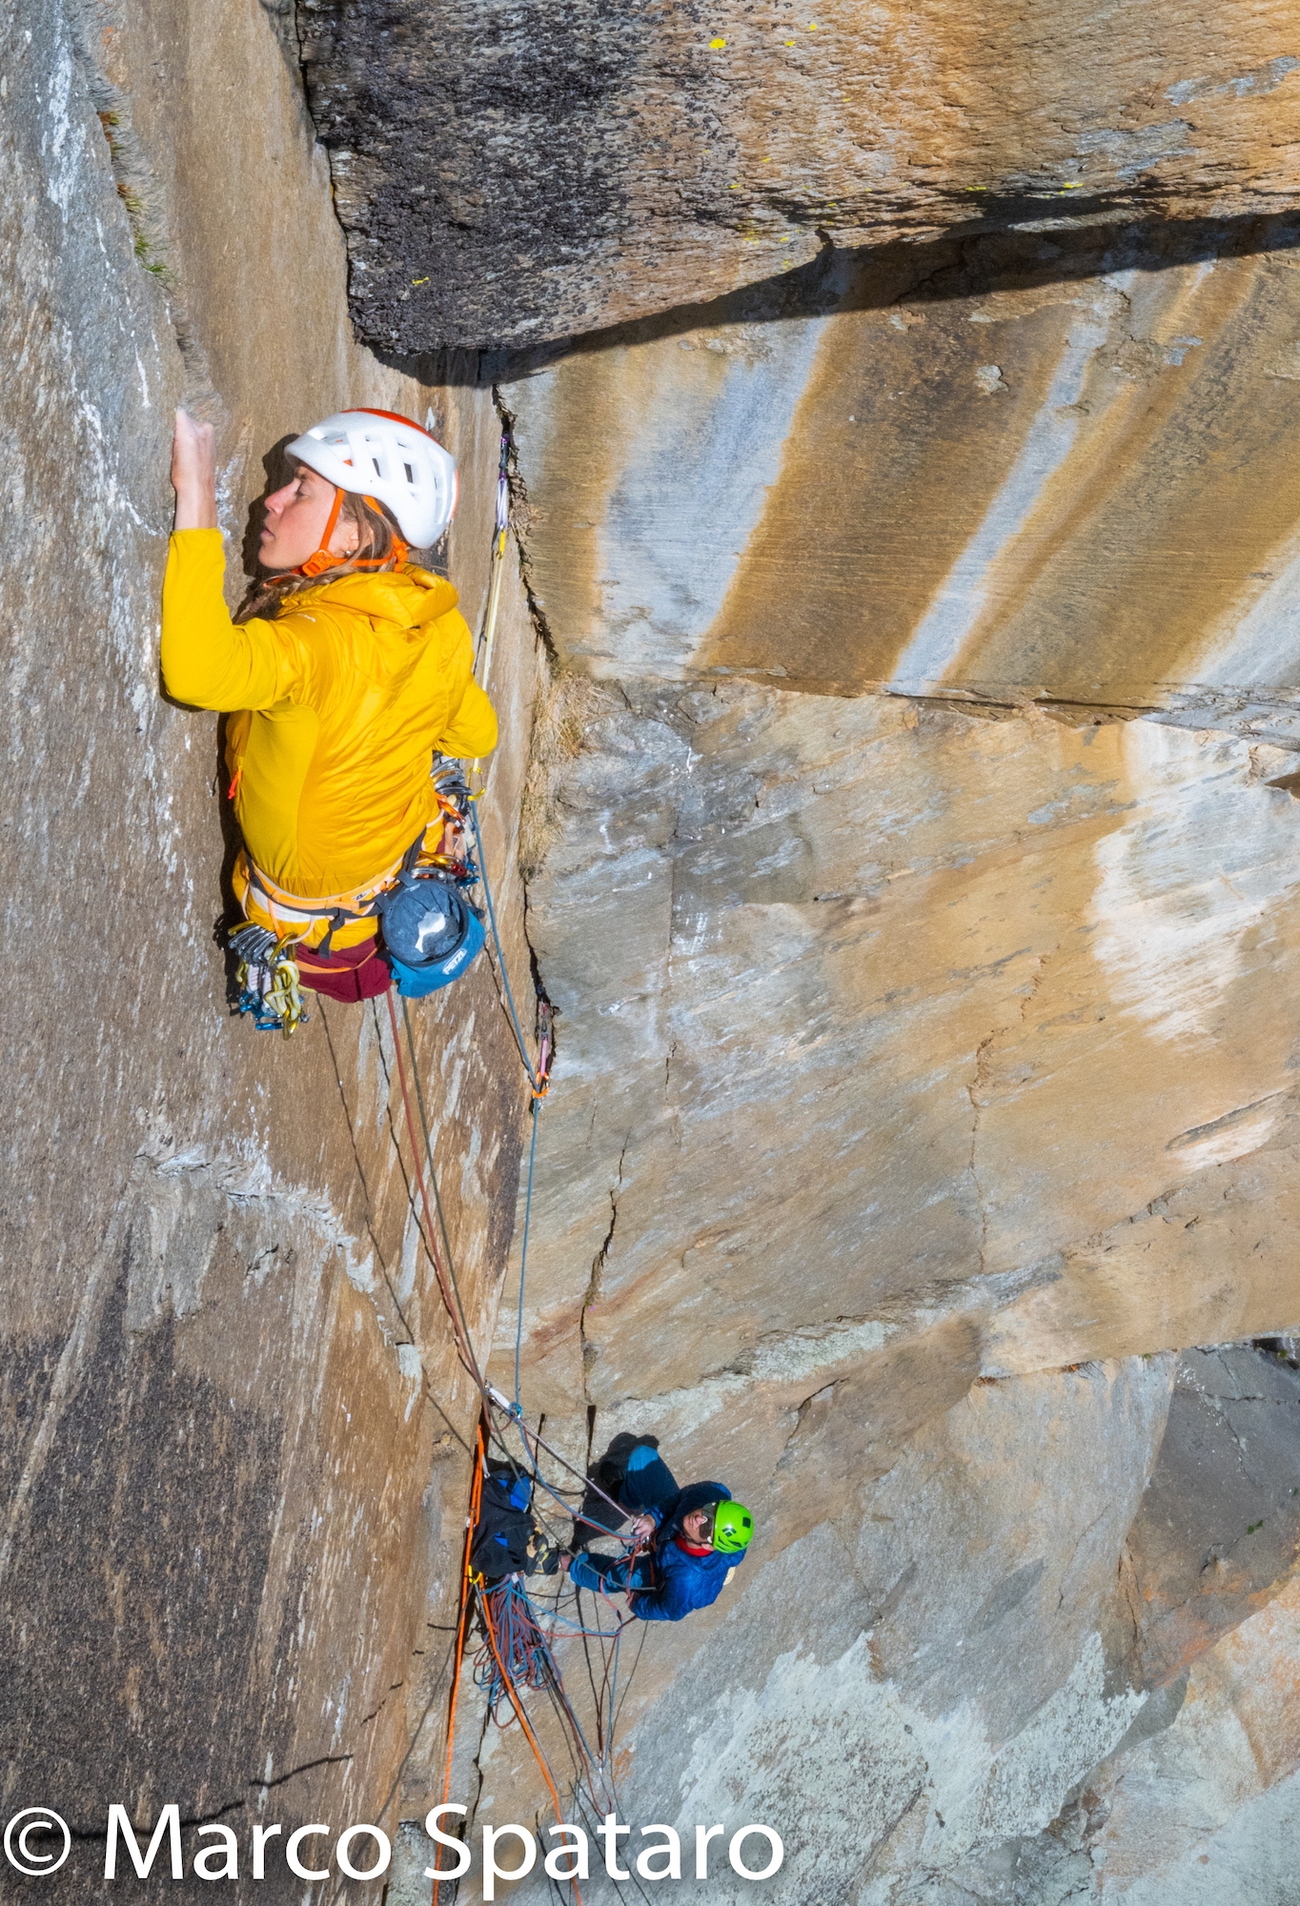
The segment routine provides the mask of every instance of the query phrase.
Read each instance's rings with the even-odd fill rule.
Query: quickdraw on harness
[[[281,888],[244,853],[249,889],[259,909],[274,922],[275,932],[255,924],[238,927],[229,938],[240,959],[241,1013],[252,1014],[256,1027],[291,1034],[303,1019],[300,972],[292,950],[317,924],[326,923],[325,933],[313,951],[328,959],[334,933],[345,924],[374,919],[399,993],[406,997],[423,997],[459,978],[484,946],[484,919],[467,894],[480,878],[479,868],[465,838],[470,812],[468,786],[457,764],[435,755],[431,771],[438,811],[397,864],[366,886],[346,893],[305,900]],[[431,833],[439,841],[435,849],[428,845]]]
[[[252,1015],[257,1029],[279,1031],[287,1039],[307,1017],[299,969],[293,954],[293,942],[279,940],[271,930],[249,923],[231,934],[229,944],[240,960],[236,973],[240,990],[238,1009],[241,1015]]]

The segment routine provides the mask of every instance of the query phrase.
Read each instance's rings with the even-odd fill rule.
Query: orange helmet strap
[[[391,560],[397,569],[401,569],[406,562],[410,546],[394,531],[391,550],[387,556],[367,559],[353,559],[352,567],[359,570],[383,568]],[[371,507],[377,515],[385,516],[384,508],[377,499],[372,496],[363,494],[363,501]]]
[[[294,573],[310,579],[347,561],[354,570],[381,569],[391,560],[399,570],[405,564],[409,551],[409,545],[394,533],[391,551],[387,556],[367,559],[347,558],[331,552],[328,545],[338,521],[345,492],[341,487],[336,487],[334,501],[322,535],[320,547]],[[374,498],[367,495],[362,498],[378,514],[383,515],[382,507]]]
[[[338,521],[344,494],[342,488],[336,487],[332,507],[321,538],[320,546],[299,568],[297,573],[309,579],[338,564],[343,559],[329,551],[328,545]]]

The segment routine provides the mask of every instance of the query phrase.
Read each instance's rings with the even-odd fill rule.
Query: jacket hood
[[[390,622],[404,630],[414,630],[449,613],[458,603],[458,593],[450,582],[419,566],[407,564],[401,571],[350,574],[293,595],[285,606],[285,612],[294,613],[307,604],[318,602],[355,610],[375,619]]]
[[[703,1481],[688,1485],[680,1491],[676,1499],[666,1506],[659,1532],[659,1539],[665,1541],[675,1538],[681,1531],[682,1518],[693,1511],[730,1498],[731,1493],[722,1483]]]

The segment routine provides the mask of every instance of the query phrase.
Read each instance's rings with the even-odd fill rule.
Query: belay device
[[[398,992],[407,997],[423,997],[461,977],[485,942],[483,919],[455,883],[440,872],[423,873],[415,869],[401,873],[396,886],[375,903],[380,917],[382,946],[391,966]]]

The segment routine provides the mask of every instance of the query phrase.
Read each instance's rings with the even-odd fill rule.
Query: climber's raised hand
[[[212,426],[195,419],[182,409],[177,409],[170,477],[176,493],[175,530],[216,528],[218,524],[215,488],[215,434]]]

